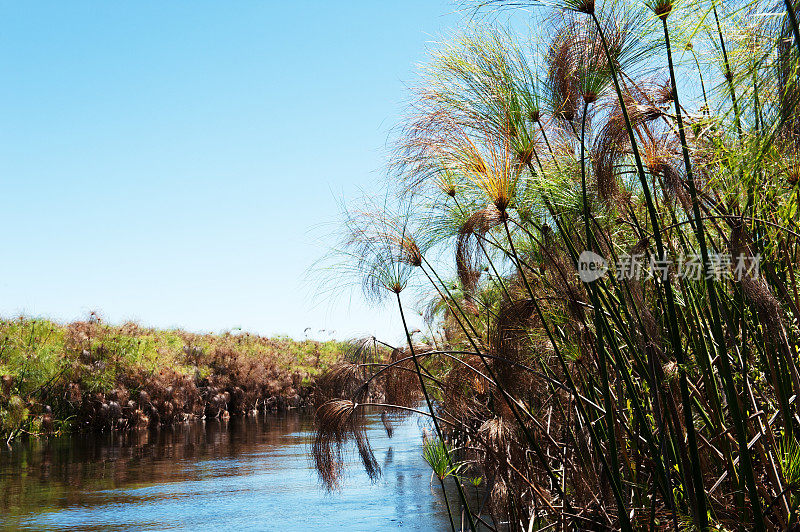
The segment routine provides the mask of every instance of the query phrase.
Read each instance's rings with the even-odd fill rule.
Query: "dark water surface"
[[[449,522],[440,493],[430,487],[430,470],[421,455],[420,429],[415,418],[396,428],[393,438],[388,439],[377,416],[372,416],[369,431],[375,454],[384,471],[377,483],[372,483],[357,464],[350,467],[341,491],[329,495],[321,488],[307,454],[312,421],[306,414],[288,413],[223,421],[199,422],[156,431],[95,435],[75,435],[13,443],[10,449],[0,442],[0,528],[34,530],[263,530],[286,531],[336,530],[359,531],[396,530],[449,530]]]

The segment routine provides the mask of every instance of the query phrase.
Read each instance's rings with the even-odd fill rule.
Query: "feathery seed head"
[[[672,11],[674,6],[674,0],[652,0],[646,3],[646,4],[662,21],[666,21],[669,15]]]
[[[364,409],[352,401],[344,399],[336,399],[325,403],[317,409],[315,414],[316,430],[311,451],[315,467],[324,485],[329,489],[334,489],[338,485],[345,462],[344,451],[347,443],[353,441],[368,475],[373,479],[377,478],[381,472],[378,464],[366,435]]]

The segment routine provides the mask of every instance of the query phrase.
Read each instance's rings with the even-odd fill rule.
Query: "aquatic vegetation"
[[[167,424],[190,419],[222,417],[247,414],[253,411],[299,405],[310,402],[315,378],[339,360],[347,348],[346,344],[333,341],[322,343],[308,340],[297,342],[285,337],[268,338],[246,333],[197,334],[179,330],[160,330],[140,327],[132,322],[117,326],[104,323],[94,312],[88,320],[64,325],[45,320],[22,318],[0,321],[0,434],[9,440],[21,433],[38,434],[61,430],[120,429]]]
[[[354,439],[360,452],[370,444],[359,438],[357,410],[366,404],[395,416],[424,402],[433,432],[422,449],[436,471],[458,471],[466,477],[483,478],[491,521],[512,530],[785,529],[799,526],[797,498],[800,288],[797,281],[800,126],[800,42],[795,3],[559,0],[511,2],[492,0],[475,7],[487,17],[497,9],[514,10],[534,28],[532,35],[518,35],[511,29],[486,25],[440,45],[423,71],[388,164],[385,199],[345,207],[342,239],[328,258],[334,280],[359,282],[377,304],[391,298],[403,317],[407,342],[384,360],[360,363],[331,377],[328,398],[319,403],[320,439],[335,425],[337,450]],[[400,294],[415,291],[431,332],[412,341]],[[458,480],[461,505],[473,531],[485,520],[484,508],[469,508]],[[338,480],[345,456],[338,454],[336,471],[319,469],[326,484]],[[363,393],[380,380],[387,392],[383,403]],[[326,277],[329,291],[343,287]]]
[[[453,515],[445,489],[445,480],[449,478],[454,478],[456,482],[461,482],[455,475],[463,468],[463,464],[456,463],[452,457],[452,453],[446,442],[436,439],[432,439],[426,435],[423,438],[423,457],[432,470],[432,474],[437,478],[441,487],[444,497],[446,507],[450,521],[452,530],[455,531],[455,526]]]

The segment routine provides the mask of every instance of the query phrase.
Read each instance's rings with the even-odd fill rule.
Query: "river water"
[[[373,484],[357,463],[349,467],[340,492],[327,493],[320,485],[307,453],[312,423],[307,415],[293,412],[221,421],[200,422],[158,430],[117,434],[59,436],[13,443],[9,449],[0,441],[0,528],[11,530],[241,530],[309,531],[450,530],[450,525],[440,492],[431,488],[430,470],[421,455],[421,430],[416,417],[405,421],[389,440],[376,414],[371,417],[369,436],[384,475]],[[453,492],[450,503],[457,503]]]

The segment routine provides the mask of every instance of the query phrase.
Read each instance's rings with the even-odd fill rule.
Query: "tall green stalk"
[[[735,122],[740,142],[743,137],[743,131],[737,97],[733,80],[733,73],[731,69],[726,46],[715,2],[712,6],[713,13],[715,20],[723,59],[724,75],[728,85],[731,98]]]
[[[707,528],[707,516],[700,464],[692,413],[692,403],[689,395],[682,344],[680,338],[675,301],[671,284],[668,279],[664,284],[667,302],[668,328],[673,349],[679,369],[679,383],[684,412],[694,487],[697,494],[695,502],[696,518],[702,529]],[[602,43],[629,137],[639,177],[653,228],[653,235],[659,260],[666,260],[665,248],[663,244],[658,216],[652,199],[632,125],[620,84],[613,58],[610,53],[605,34],[596,15],[592,10],[591,16],[595,24]]]
[[[593,316],[595,328],[595,348],[601,373],[601,381],[603,389],[603,400],[605,408],[606,434],[609,455],[611,463],[610,475],[617,486],[621,487],[623,482],[620,473],[614,418],[613,413],[614,409],[611,397],[604,339],[604,321],[603,308],[593,286],[589,283],[585,283],[588,292],[593,306]],[[583,202],[584,219],[586,235],[586,249],[590,251],[594,250],[586,176],[585,135],[586,131],[586,118],[588,113],[589,101],[584,101],[583,113],[581,124],[580,149],[581,179]],[[620,507],[620,514],[628,514],[627,508],[623,501]]]
[[[707,268],[710,263],[703,225],[685,132],[681,109],[668,29],[667,16],[661,17],[665,41],[676,116],[682,152],[692,204],[694,221],[693,225],[701,252],[703,264],[702,273],[705,279],[706,286],[712,318],[712,330],[723,375],[723,379],[729,406],[736,430],[743,470],[753,513],[756,530],[763,530],[764,526],[759,496],[755,482],[752,463],[748,448],[748,437],[740,408],[726,349],[726,341],[722,330],[715,284],[713,279],[707,274]],[[698,492],[698,497],[704,499],[704,492]]]
[[[503,222],[513,259],[531,300],[553,346],[571,389],[575,389],[578,397],[577,388],[572,380],[565,362],[552,336],[534,295],[522,265],[518,258],[520,256],[517,252],[508,225],[507,218],[504,217]],[[632,531],[630,520],[618,481],[618,469],[613,471],[601,453],[600,460],[608,474],[615,500],[620,511],[619,517],[621,529],[626,532]],[[599,449],[601,448],[599,444],[600,440],[590,421],[588,427],[593,440]],[[582,418],[588,421],[587,417],[580,400],[577,400],[576,405]]]
[[[420,365],[415,350],[407,324],[399,292],[395,292],[398,306],[407,341],[421,389],[435,429],[437,436],[441,442],[445,441],[442,430],[439,425],[438,417],[432,403],[425,384]],[[469,505],[460,483],[457,483],[459,497],[466,511],[469,520],[470,528],[473,532],[477,531],[472,515],[469,509]],[[449,453],[447,457],[449,467],[453,466]]]

